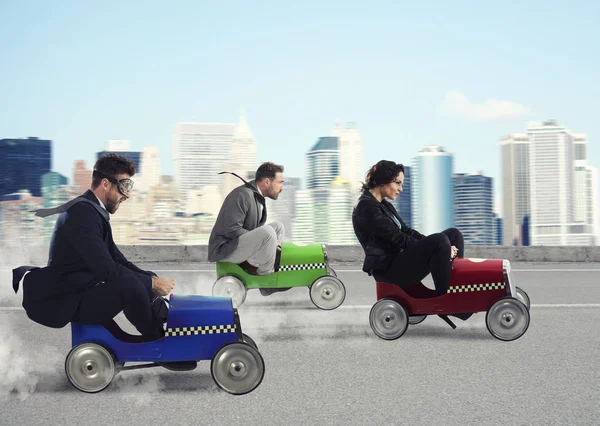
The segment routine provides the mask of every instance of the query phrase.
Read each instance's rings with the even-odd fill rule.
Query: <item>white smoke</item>
[[[121,371],[115,377],[111,385],[116,389],[126,398],[131,400],[137,405],[149,405],[155,397],[164,389],[164,385],[161,380],[159,373],[154,370],[162,367],[154,367],[150,369],[142,370]]]
[[[17,327],[10,321],[6,315],[1,315],[0,320],[0,396],[5,397],[12,394],[17,394],[21,400],[25,400],[36,390],[41,376],[59,375],[64,358],[56,347],[45,345],[33,351],[29,350],[15,331]]]

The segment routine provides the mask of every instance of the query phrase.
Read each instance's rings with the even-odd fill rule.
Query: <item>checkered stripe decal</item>
[[[326,267],[325,263],[318,263],[314,264],[309,264],[287,265],[283,265],[279,267],[278,271],[293,271],[302,270],[321,269],[325,269]]]
[[[505,288],[505,282],[500,282],[498,283],[474,284],[467,285],[461,286],[452,286],[448,288],[448,293],[457,293],[478,291],[493,290],[497,290]]]
[[[165,336],[182,336],[197,335],[229,333],[233,333],[236,329],[236,325],[215,325],[211,326],[189,327],[172,328],[168,328],[165,333]]]

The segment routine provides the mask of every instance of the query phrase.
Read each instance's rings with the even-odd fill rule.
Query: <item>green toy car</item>
[[[288,242],[283,242],[278,262],[276,261],[274,273],[262,276],[250,274],[237,264],[228,262],[217,262],[216,266],[217,274],[217,279],[213,286],[213,296],[230,298],[239,307],[245,300],[248,289],[266,289],[274,291],[281,291],[296,287],[308,287],[311,300],[316,307],[325,310],[332,310],[338,308],[345,300],[346,290],[344,285],[335,272],[329,265],[325,244],[315,244],[301,245]]]

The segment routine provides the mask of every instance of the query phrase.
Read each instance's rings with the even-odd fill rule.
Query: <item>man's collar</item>
[[[98,198],[96,194],[92,192],[98,201],[101,207],[105,210],[106,210],[106,208],[102,201]]]

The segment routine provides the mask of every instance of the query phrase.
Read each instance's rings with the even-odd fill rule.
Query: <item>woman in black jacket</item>
[[[394,200],[402,190],[404,178],[404,166],[391,161],[381,160],[368,171],[362,194],[353,212],[353,224],[355,233],[365,252],[363,271],[374,277],[378,281],[390,282],[405,288],[422,280],[431,272],[437,293],[442,296],[448,290],[452,260],[456,257],[464,257],[464,243],[462,234],[458,229],[452,228],[426,236],[406,226],[394,207],[386,198]]]

